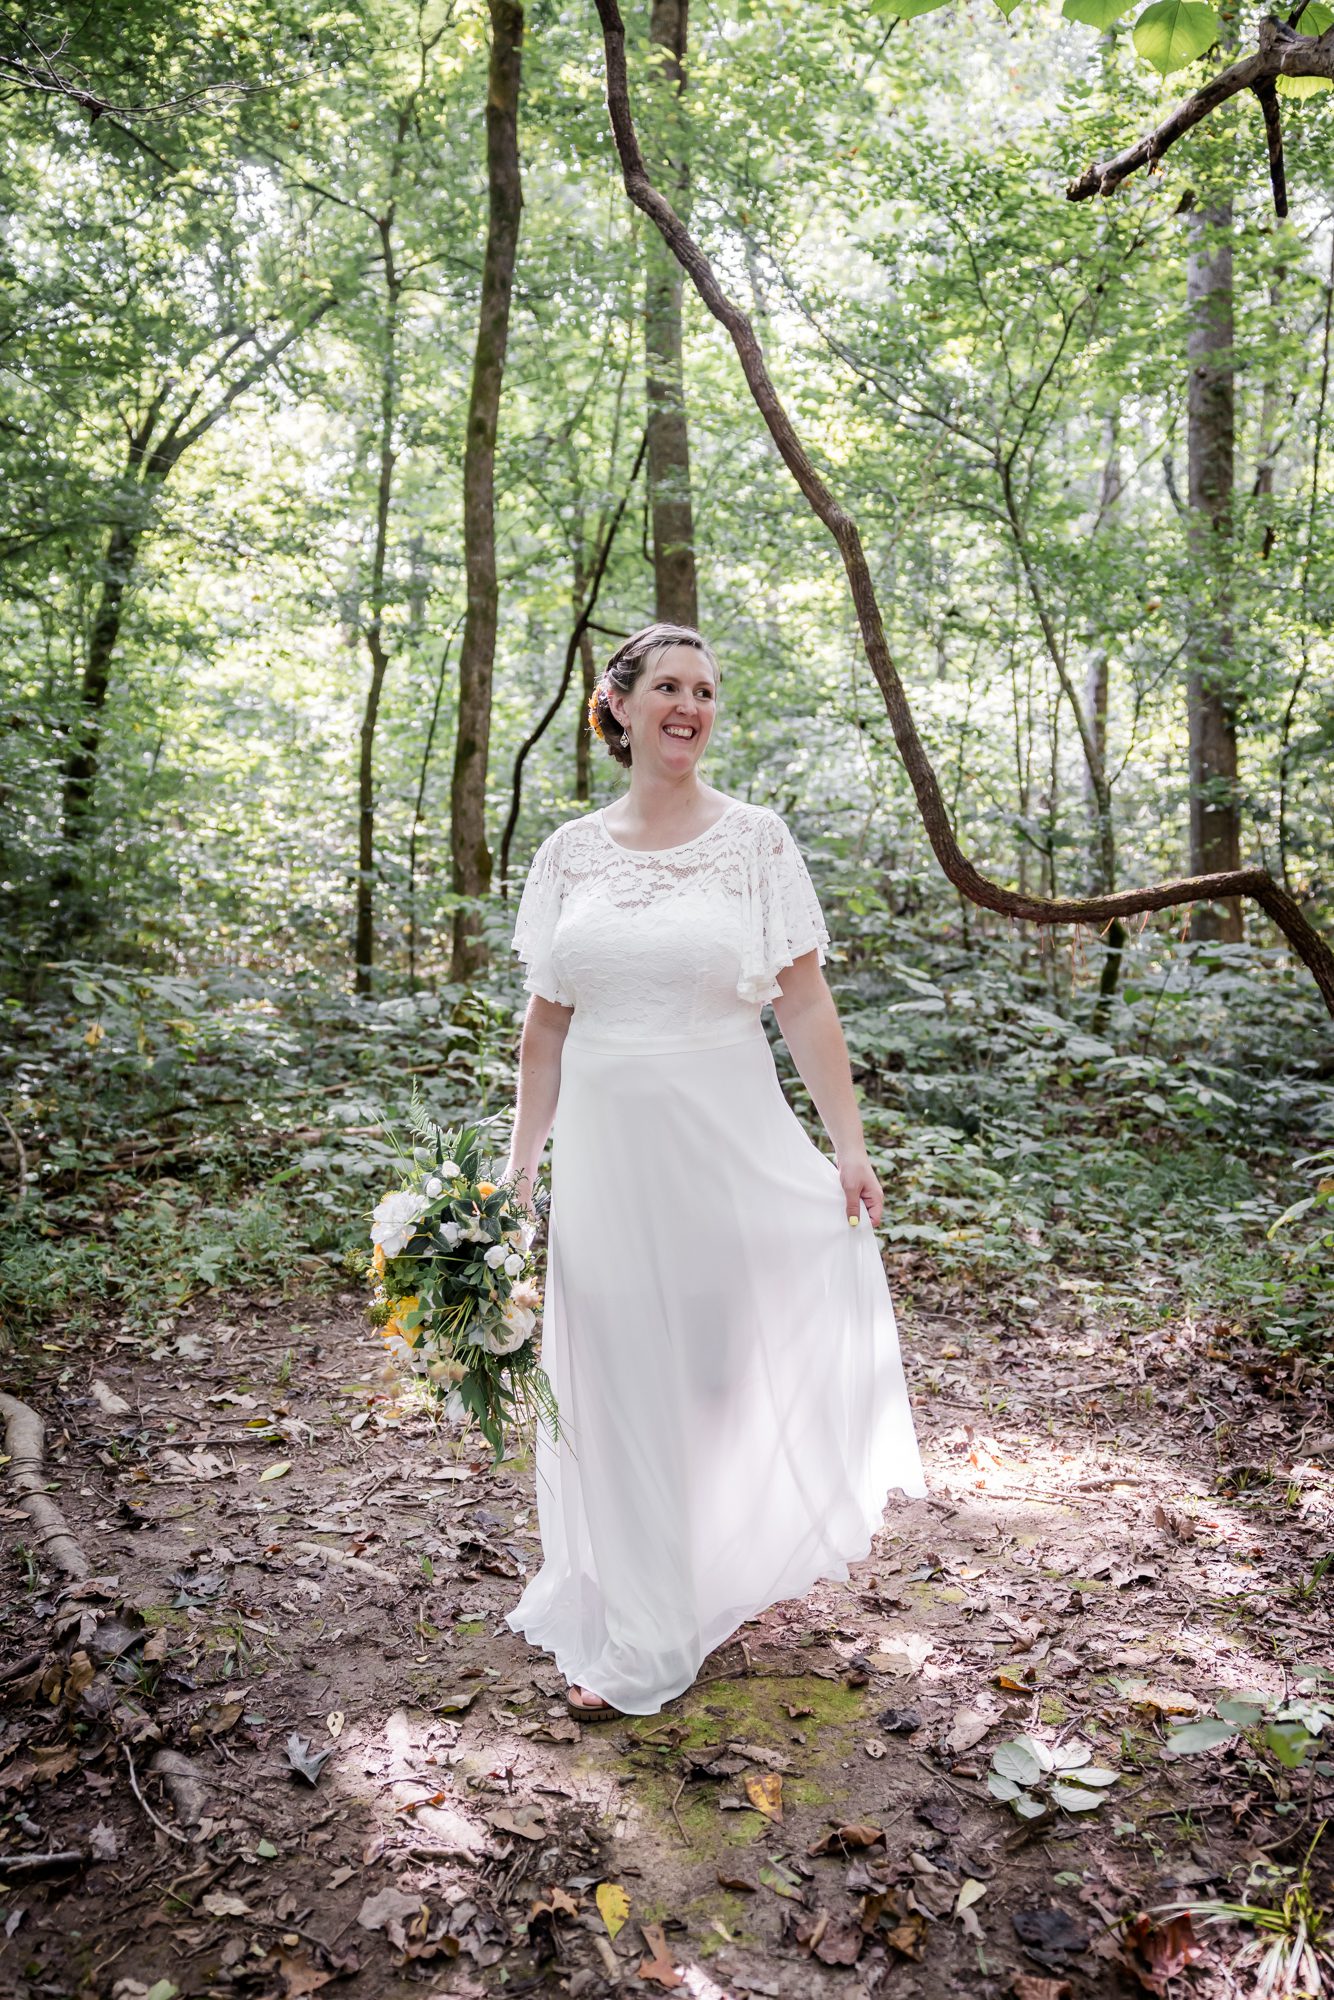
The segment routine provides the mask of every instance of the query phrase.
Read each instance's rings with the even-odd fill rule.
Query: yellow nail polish
[[[860,1219],[858,1215],[850,1215],[848,1218],[849,1225],[853,1227],[857,1227]]]

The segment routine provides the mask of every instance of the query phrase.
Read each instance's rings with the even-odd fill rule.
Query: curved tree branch
[[[602,26],[606,58],[608,108],[628,196],[655,224],[694,284],[705,304],[730,334],[753,397],[794,480],[838,546],[844,564],[867,658],[883,695],[898,749],[911,782],[928,839],[945,876],[970,901],[1003,915],[1043,925],[1074,923],[1103,927],[1113,918],[1235,896],[1249,896],[1259,903],[1312,972],[1330,1011],[1334,1015],[1334,954],[1294,900],[1262,867],[1233,870],[1084,898],[1047,899],[1005,889],[982,875],[958,846],[939,783],[919,735],[904,686],[894,665],[857,525],[820,478],[769,377],[763,353],[749,320],[722,290],[709,261],[669,203],[651,183],[638,141],[629,102],[624,26],[616,0],[594,0]],[[1334,68],[1334,29],[1329,33],[1330,61]]]
[[[616,535],[648,449],[649,434],[646,428],[623,492],[608,523],[597,551],[584,602],[568,640],[561,678],[549,705],[518,751],[513,770],[510,807],[503,833],[500,852],[501,898],[508,899],[510,850],[520,811],[523,770],[527,758],[559,712],[569,687],[582,635],[589,628]]]
[[[1319,36],[1306,35],[1271,16],[1260,23],[1255,51],[1223,70],[1178,104],[1156,128],[1109,160],[1092,165],[1066,187],[1067,199],[1080,202],[1096,195],[1108,196],[1133,173],[1158,161],[1173,144],[1225,102],[1243,90],[1255,91],[1265,112],[1267,140],[1277,206],[1281,183],[1281,148],[1277,176],[1274,171],[1274,151],[1277,122],[1276,97],[1272,119],[1264,92],[1273,93],[1275,80],[1280,76],[1334,79],[1334,26]]]

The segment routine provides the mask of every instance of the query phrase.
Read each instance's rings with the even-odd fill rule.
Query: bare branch
[[[608,109],[628,197],[653,221],[709,309],[729,333],[754,400],[790,473],[839,548],[846,572],[867,658],[883,695],[898,749],[911,783],[929,841],[946,878],[970,901],[1003,915],[1043,925],[1090,924],[1102,928],[1113,918],[1235,896],[1254,897],[1312,972],[1330,1011],[1334,1015],[1334,954],[1291,896],[1262,868],[1239,869],[1084,898],[1041,898],[1003,888],[982,875],[958,846],[947,807],[888,646],[883,620],[857,525],[818,475],[770,378],[760,344],[747,317],[722,290],[710,262],[669,203],[650,181],[634,126],[628,92],[624,26],[616,0],[595,0],[603,31]],[[1334,66],[1334,30],[1330,33],[1330,65]]]
[[[1222,71],[1176,106],[1160,124],[1133,145],[1105,162],[1095,163],[1066,187],[1067,198],[1074,201],[1109,195],[1135,172],[1158,161],[1174,143],[1236,94],[1249,88],[1259,95],[1266,85],[1272,90],[1277,77],[1317,77],[1334,81],[1334,26],[1319,36],[1303,35],[1288,24],[1269,17],[1260,23],[1255,51]],[[1279,182],[1275,181],[1275,201],[1279,200]],[[1272,174],[1273,142],[1271,137],[1270,152]]]

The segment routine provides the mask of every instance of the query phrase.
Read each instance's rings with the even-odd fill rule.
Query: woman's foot
[[[569,1687],[569,1694],[575,1706],[593,1708],[604,1708],[610,1705],[590,1690],[576,1684]]]
[[[614,1707],[592,1691],[577,1684],[567,1686],[566,1703],[572,1712],[587,1715],[591,1720],[620,1714]]]

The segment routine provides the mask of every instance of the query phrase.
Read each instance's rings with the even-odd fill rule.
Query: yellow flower
[[[393,1302],[391,1316],[382,1330],[386,1339],[397,1333],[408,1339],[408,1331],[401,1322],[403,1318],[415,1310],[419,1304],[419,1295],[407,1295]]]
[[[95,1021],[89,1025],[84,1036],[85,1043],[90,1048],[95,1049],[105,1037],[105,1029],[101,1023]]]
[[[384,1277],[386,1261],[385,1254],[382,1244],[377,1243],[374,1247],[371,1264],[374,1275],[378,1280]]]
[[[479,1182],[477,1186],[477,1192],[483,1199],[488,1198],[496,1192],[496,1184],[483,1182]]]

